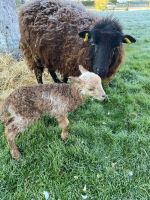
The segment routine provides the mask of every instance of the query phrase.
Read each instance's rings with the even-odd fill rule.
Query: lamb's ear
[[[88,42],[91,37],[91,35],[90,31],[83,31],[79,33],[79,36],[82,38],[84,38],[84,42]]]
[[[79,83],[80,82],[80,78],[78,77],[70,76],[67,78],[73,82]]]
[[[81,65],[79,65],[79,69],[81,73],[84,73],[88,71],[89,70],[87,70]]]
[[[128,44],[137,42],[135,41],[137,40],[133,37],[129,35],[124,35],[123,38],[123,43],[127,43]]]

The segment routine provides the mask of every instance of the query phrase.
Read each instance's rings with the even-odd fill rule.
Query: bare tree
[[[18,55],[19,53],[19,29],[18,18],[16,10],[16,5],[15,0],[0,0],[0,53],[11,53],[14,55]]]

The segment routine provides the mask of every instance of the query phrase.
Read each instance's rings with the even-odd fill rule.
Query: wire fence
[[[121,0],[123,1],[111,0],[112,1],[108,0],[77,0],[75,1],[80,2],[84,4],[85,6],[98,9],[101,10],[117,10],[124,9],[122,10],[137,9],[150,9],[150,0],[146,1],[133,1]]]
[[[150,0],[146,1],[132,1],[120,0],[120,2],[117,2],[118,0],[87,0],[71,0],[76,2],[81,3],[86,6],[86,7],[95,9],[100,10],[122,10],[139,9],[150,9]],[[23,4],[27,2],[33,1],[31,0],[16,0],[16,4],[18,8],[19,7]]]

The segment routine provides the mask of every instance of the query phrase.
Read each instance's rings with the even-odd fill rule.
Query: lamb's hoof
[[[61,138],[64,142],[68,137],[68,133],[62,133],[61,136]]]
[[[16,159],[14,160],[19,160],[21,157],[21,155],[19,151],[15,149],[11,151],[12,158]]]

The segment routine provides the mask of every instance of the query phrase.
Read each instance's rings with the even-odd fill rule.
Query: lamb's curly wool
[[[67,113],[73,111],[76,107],[84,101],[82,97],[75,88],[72,89],[68,86],[70,85],[62,84],[46,85],[38,84],[40,85],[22,87],[13,92],[6,100],[2,108],[2,113],[0,117],[5,126],[5,135],[11,151],[12,157],[19,160],[20,153],[15,143],[15,139],[18,134],[23,131],[33,122],[38,119],[45,113],[49,114],[57,119],[59,123],[60,128],[62,128],[62,139],[66,139],[64,138],[67,137],[67,127],[69,122],[67,118]]]

